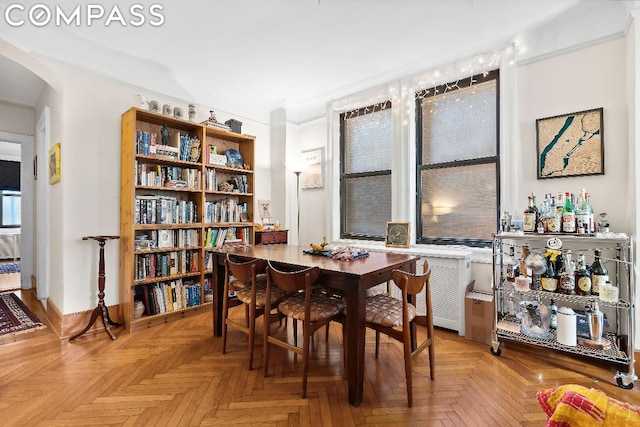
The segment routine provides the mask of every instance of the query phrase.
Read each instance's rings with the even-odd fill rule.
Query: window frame
[[[12,224],[6,225],[3,221],[3,213],[5,208],[4,203],[4,196],[9,196],[16,197],[20,198],[20,204],[22,195],[21,191],[9,190],[0,190],[0,228],[21,228],[21,217],[20,219],[20,223],[16,225]]]
[[[491,238],[484,239],[448,237],[431,237],[422,235],[423,225],[421,208],[422,204],[422,171],[429,170],[487,164],[494,164],[496,173],[495,177],[496,189],[496,207],[495,230],[498,230],[501,209],[500,172],[501,168],[500,159],[500,69],[490,71],[475,75],[453,82],[444,83],[430,88],[421,90],[415,93],[416,153],[416,173],[415,177],[416,193],[416,244],[457,245],[462,245],[472,247],[491,247]],[[461,88],[467,88],[474,84],[479,84],[495,79],[496,91],[496,139],[495,156],[484,157],[444,162],[427,165],[422,164],[423,154],[423,139],[422,100],[445,92],[449,93]],[[436,88],[438,92],[428,95]]]
[[[351,110],[341,113],[339,117],[340,171],[340,233],[339,235],[341,239],[373,240],[382,241],[385,239],[385,235],[368,235],[353,233],[346,230],[347,205],[346,194],[346,190],[347,180],[351,178],[362,178],[378,176],[392,176],[392,169],[353,173],[346,173],[346,149],[345,120],[367,114],[378,112],[393,108],[392,100],[387,100],[363,107]],[[389,142],[393,145],[393,140]]]

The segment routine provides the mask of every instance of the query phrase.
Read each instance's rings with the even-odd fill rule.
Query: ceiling
[[[584,42],[582,34],[591,39],[606,37],[623,31],[635,1],[591,0],[229,0],[138,1],[144,5],[145,24],[134,27],[128,4],[119,7],[125,26],[116,20],[104,25],[113,5],[105,6],[105,16],[88,25],[86,2],[60,0],[55,3],[68,15],[80,3],[80,25],[47,25],[38,27],[29,22],[28,11],[37,1],[24,3],[25,11],[13,10],[10,15],[14,20],[25,19],[25,24],[15,28],[0,21],[0,38],[20,49],[43,59],[59,61],[160,94],[230,112],[242,117],[268,123],[271,110],[284,104],[293,122],[301,121],[322,113],[328,101],[413,73],[441,66],[462,58],[518,42],[521,58],[526,58],[525,45],[544,42],[564,48]],[[0,56],[0,102],[34,106],[42,87],[42,81],[27,70]],[[150,14],[150,4],[162,5],[163,25],[154,26],[149,23],[158,19]],[[555,23],[556,28],[565,28],[570,37],[561,33],[550,37],[542,29]],[[603,13],[595,7],[606,7],[615,18],[608,26],[603,24]],[[9,2],[0,0],[3,16]]]

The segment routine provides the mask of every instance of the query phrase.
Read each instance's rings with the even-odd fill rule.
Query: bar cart
[[[498,357],[501,353],[501,340],[508,340],[542,347],[611,362],[618,370],[614,376],[618,386],[624,389],[632,389],[634,381],[638,379],[635,373],[634,348],[635,320],[635,295],[632,240],[628,235],[619,233],[598,233],[586,235],[557,233],[526,233],[519,232],[502,232],[494,235],[492,247],[493,259],[493,272],[494,314],[491,353]],[[505,260],[512,252],[521,257],[524,245],[535,252],[544,254],[548,246],[559,247],[562,255],[568,251],[584,254],[592,260],[594,249],[600,249],[602,256],[600,257],[607,267],[611,283],[619,288],[619,296],[617,301],[602,301],[596,295],[588,296],[569,295],[537,289],[517,290],[507,281],[507,267]],[[573,308],[577,310],[597,301],[608,322],[608,326],[598,346],[593,346],[591,341],[578,337],[577,346],[567,345],[558,342],[555,329],[551,329],[543,338],[523,332],[518,318],[513,316],[513,299],[521,301],[529,300],[547,302],[554,298],[557,304]]]

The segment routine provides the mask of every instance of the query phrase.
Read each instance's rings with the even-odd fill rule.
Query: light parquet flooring
[[[316,334],[313,345],[307,400],[301,398],[301,359],[279,348],[272,348],[268,378],[263,376],[261,333],[257,338],[255,369],[247,370],[247,339],[243,333],[230,329],[227,355],[221,355],[221,339],[213,337],[211,313],[197,316],[130,334],[116,327],[117,340],[113,341],[103,332],[86,335],[71,343],[50,333],[0,346],[0,426],[67,426],[90,425],[135,426],[399,426],[542,426],[546,420],[535,398],[536,391],[565,383],[575,383],[604,390],[609,396],[640,405],[640,383],[632,390],[619,389],[612,381],[615,368],[532,347],[504,342],[500,358],[491,354],[487,345],[469,342],[449,331],[436,330],[436,370],[434,382],[428,379],[428,353],[424,352],[414,364],[414,408],[407,408],[401,346],[387,338],[382,338],[379,360],[374,359],[374,334],[368,331],[363,405],[356,408],[348,404],[346,382],[343,378],[341,325],[332,325],[329,343],[325,342],[323,329]],[[280,328],[282,333],[292,333],[290,326]]]

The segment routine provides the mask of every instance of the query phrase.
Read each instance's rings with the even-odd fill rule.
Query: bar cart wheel
[[[495,356],[500,356],[501,354],[501,350],[498,344],[497,348],[494,349],[494,346],[491,346],[490,348],[490,352]]]
[[[633,378],[628,378],[628,376],[620,373],[619,373],[614,377],[616,377],[616,381],[618,386],[623,389],[628,390],[630,390],[634,388]],[[624,380],[626,379],[627,381]]]

